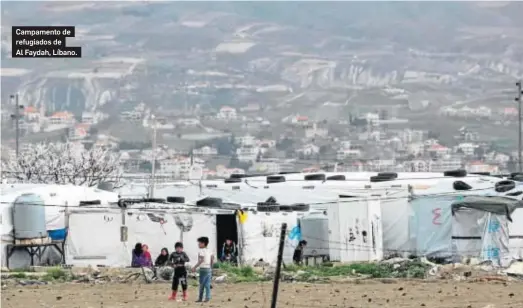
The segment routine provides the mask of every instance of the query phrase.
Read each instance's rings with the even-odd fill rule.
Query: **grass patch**
[[[14,272],[9,274],[9,278],[21,279],[25,279],[27,278],[27,274],[24,272]]]
[[[30,270],[26,268],[12,268],[14,269],[9,269],[8,272],[27,272]]]
[[[287,266],[284,271],[298,274],[297,280],[307,280],[314,276],[319,277],[326,277],[349,276],[363,275],[372,278],[425,278],[429,266],[416,260],[412,260],[400,264],[372,263],[354,263],[335,266],[331,264],[307,267],[292,265]]]
[[[44,276],[42,276],[42,280],[45,281],[51,281],[55,280],[64,281],[68,280],[70,277],[69,273],[63,269],[59,267],[55,267],[53,268],[49,268]]]
[[[253,267],[249,266],[236,266],[225,263],[218,263],[215,267],[225,274],[226,274],[228,279],[232,282],[238,283],[243,282],[256,282],[266,280],[263,275],[256,272]]]

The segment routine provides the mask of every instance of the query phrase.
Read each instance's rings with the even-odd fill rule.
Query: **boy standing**
[[[212,269],[214,261],[214,256],[211,251],[207,248],[209,241],[208,237],[201,237],[197,239],[200,250],[198,256],[198,261],[192,269],[194,273],[198,267],[199,269],[199,294],[197,302],[205,301],[206,302],[210,301],[211,297],[211,291]],[[204,292],[206,296],[204,300]]]
[[[168,300],[176,300],[177,293],[179,284],[181,284],[183,293],[183,300],[186,301],[187,299],[187,287],[188,289],[187,280],[187,271],[185,265],[185,263],[190,261],[188,256],[183,250],[183,245],[180,241],[175,244],[175,251],[169,256],[169,261],[174,268],[174,272],[172,286],[172,293]]]

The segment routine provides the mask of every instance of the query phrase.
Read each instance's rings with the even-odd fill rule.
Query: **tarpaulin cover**
[[[511,198],[495,196],[467,196],[457,201],[452,204],[452,212],[453,214],[460,209],[463,208],[475,209],[500,215],[506,215],[507,219],[512,222],[511,215],[517,208],[523,208],[523,202]]]
[[[472,209],[465,211],[457,211],[452,218],[452,238],[455,260],[460,261],[462,257],[473,257],[478,258],[482,261],[491,261],[493,265],[500,266],[504,266],[508,265],[513,257],[510,255],[508,220],[505,214],[496,214],[481,210]]]
[[[487,214],[481,222],[483,226],[482,246],[481,253],[481,261],[491,261],[494,266],[508,266],[510,261],[509,241],[508,226],[508,222],[506,217],[502,215],[487,212]]]

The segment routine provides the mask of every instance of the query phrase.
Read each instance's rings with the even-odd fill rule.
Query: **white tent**
[[[234,211],[222,209],[203,209],[187,206],[181,209],[162,209],[156,208],[119,210],[115,209],[99,210],[72,209],[69,218],[70,233],[66,243],[66,256],[67,264],[86,266],[86,265],[129,266],[131,262],[131,252],[137,242],[149,245],[152,256],[155,257],[163,247],[173,250],[175,242],[182,241],[190,258],[194,262],[197,257],[197,238],[203,236],[209,237],[210,243],[209,248],[216,254],[223,241],[219,235],[224,227],[228,233],[231,229],[236,229],[240,261],[244,264],[253,264],[260,259],[270,263],[276,262],[281,224],[285,222],[290,230],[298,225],[298,217],[306,213],[300,212],[278,212],[272,213],[248,211],[246,221],[240,224]],[[284,257],[284,262],[291,262],[293,250],[296,244],[294,239],[286,238]],[[236,226],[224,225],[219,222],[221,216],[233,216]],[[127,240],[122,242],[120,236],[123,216],[127,227]]]
[[[329,210],[330,205],[338,203],[339,196],[363,197],[368,196],[380,197],[381,205],[383,232],[383,249],[389,254],[411,250],[409,239],[409,219],[410,213],[408,201],[409,194],[408,185],[386,183],[366,183],[358,181],[351,182],[335,181],[331,182],[313,181],[304,182],[296,181],[285,183],[255,186],[245,182],[230,184],[219,181],[213,181],[212,184],[202,184],[203,196],[198,196],[201,187],[193,185],[186,188],[174,187],[167,187],[157,191],[155,196],[163,198],[170,196],[188,196],[194,201],[204,196],[209,197],[220,198],[225,202],[240,204],[242,208],[248,207],[255,207],[257,203],[264,202],[271,197],[281,204],[287,204],[302,203],[309,204],[312,210]],[[350,205],[351,199],[345,199],[341,201]]]
[[[465,195],[473,192],[477,194],[500,194],[494,191],[495,184],[501,180],[496,177],[477,175],[469,175],[462,177],[445,176],[441,173],[398,173],[396,179],[383,182],[370,182],[369,178],[378,173],[319,173],[314,175],[329,177],[342,175],[345,180],[311,180],[305,177],[315,174],[290,174],[274,175],[278,177],[284,177],[285,182],[267,183],[267,176],[250,177],[234,180],[214,180],[188,181],[168,184],[157,189],[154,197],[183,196],[188,204],[205,197],[221,198],[225,202],[239,204],[243,207],[253,207],[271,197],[275,198],[280,204],[305,203],[310,205],[312,209],[327,210],[330,204],[338,202],[339,195],[349,195],[356,196],[373,195],[380,196],[383,230],[383,247],[386,254],[402,253],[406,254],[417,253],[423,255],[433,255],[443,251],[450,255],[450,220],[449,209],[455,195]],[[456,191],[453,185],[457,180],[463,182],[473,187],[470,192]],[[416,198],[409,204],[410,186]],[[432,219],[434,215],[442,219],[432,226]],[[418,232],[427,236],[417,236]]]
[[[452,241],[455,258],[464,257],[476,257],[483,261],[492,261],[494,265],[501,266],[508,266],[513,257],[510,250],[509,226],[510,222],[522,225],[523,221],[514,221],[512,215],[517,208],[523,208],[523,202],[512,198],[492,196],[487,197],[481,196],[468,196],[452,203]]]

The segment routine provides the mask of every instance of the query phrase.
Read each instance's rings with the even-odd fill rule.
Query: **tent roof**
[[[523,208],[523,201],[519,201],[513,198],[504,197],[496,196],[466,196],[461,200],[453,202],[452,207],[452,214],[454,215],[455,212],[463,208],[473,209],[504,215],[511,221],[510,215],[518,208]]]

